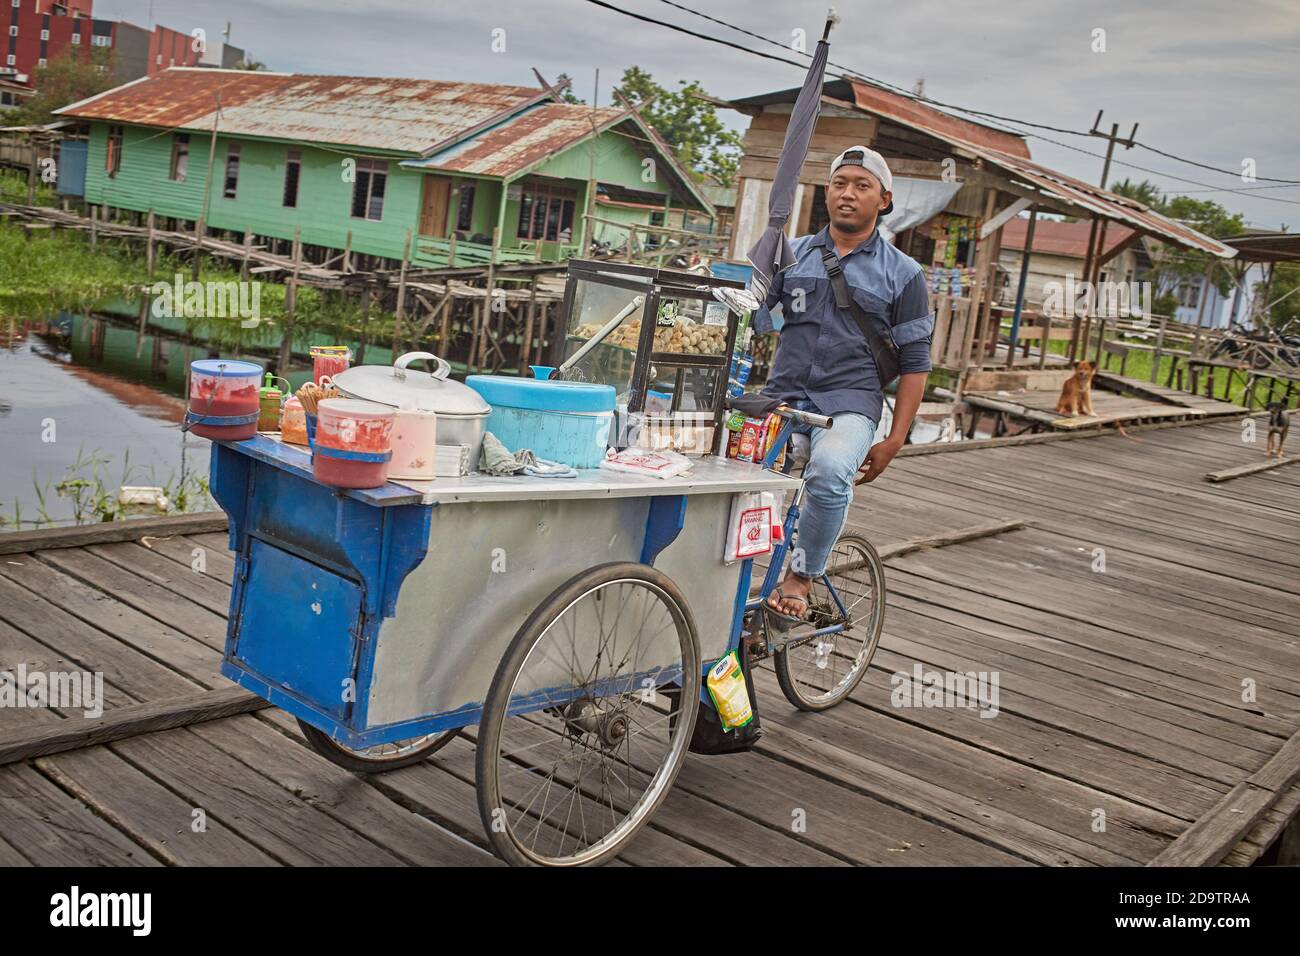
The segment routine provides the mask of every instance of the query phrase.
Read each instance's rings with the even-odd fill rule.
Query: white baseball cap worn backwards
[[[892,192],[892,175],[884,158],[876,151],[862,145],[855,145],[841,152],[833,161],[830,168],[831,178],[840,167],[848,165],[859,166],[872,174],[881,184],[884,191]],[[892,200],[888,207],[882,210],[880,215],[888,215],[893,209]]]

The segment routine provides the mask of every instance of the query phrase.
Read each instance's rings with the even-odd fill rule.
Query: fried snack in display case
[[[564,337],[556,342],[551,358],[558,369],[555,375],[564,379],[610,385],[616,390],[618,405],[632,414],[646,413],[648,396],[654,395],[652,414],[702,413],[715,428],[699,435],[718,435],[725,393],[726,371],[735,342],[740,316],[714,297],[715,288],[744,289],[743,283],[697,273],[600,261],[570,260],[564,307]]]

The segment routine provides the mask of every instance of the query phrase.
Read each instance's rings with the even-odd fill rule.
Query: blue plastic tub
[[[486,426],[512,453],[527,447],[540,458],[556,461],[577,468],[596,468],[606,455],[617,396],[612,386],[562,381],[546,381],[487,375],[470,375],[464,381],[492,407]]]

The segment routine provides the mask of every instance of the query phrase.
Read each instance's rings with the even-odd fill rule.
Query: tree
[[[234,65],[233,69],[248,71],[262,71],[266,69],[264,62],[248,59],[246,55]]]
[[[733,185],[738,171],[741,140],[735,132],[726,128],[718,117],[716,107],[703,97],[705,91],[697,81],[679,81],[679,90],[668,90],[656,83],[651,74],[634,65],[626,69],[617,90],[633,106],[649,105],[640,114],[672,148],[680,162],[699,179],[711,176],[723,185]]]
[[[1279,331],[1294,334],[1300,331],[1300,262],[1287,262],[1275,264],[1271,288],[1267,290],[1267,294],[1272,303],[1266,317],[1269,324]],[[1255,294],[1261,296],[1266,293],[1262,283],[1256,283]]]
[[[1133,199],[1153,208],[1158,208],[1163,201],[1163,197],[1159,187],[1147,180],[1137,183],[1126,178],[1121,181],[1112,183],[1109,187],[1109,191],[1118,195]]]
[[[1178,285],[1189,282],[1197,284],[1208,269],[1211,281],[1222,295],[1226,295],[1232,287],[1232,281],[1226,269],[1215,267],[1219,257],[1208,254],[1177,248],[1161,242],[1152,246],[1153,276],[1156,294],[1172,292]],[[1167,218],[1183,223],[1201,233],[1219,239],[1241,234],[1245,227],[1244,219],[1240,214],[1230,213],[1220,204],[1211,200],[1201,200],[1186,196],[1170,196],[1163,199],[1154,208]]]
[[[69,46],[62,54],[36,70],[34,76],[35,94],[8,116],[6,125],[42,125],[56,120],[53,111],[105,91],[116,85],[113,77],[114,57],[111,48],[91,47],[89,60],[76,55],[77,48]]]
[[[586,101],[580,98],[574,93],[572,77],[566,73],[560,73],[556,79],[554,86],[558,88],[563,86],[567,81],[569,86],[564,89],[560,98],[562,102],[571,104],[584,105]]]

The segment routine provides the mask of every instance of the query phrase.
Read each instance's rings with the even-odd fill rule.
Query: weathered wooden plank
[[[38,593],[50,604],[194,681],[208,687],[224,686],[225,680],[219,673],[220,654],[216,650],[157,620],[115,600],[111,596],[70,577],[46,563],[27,556],[18,566],[8,561],[0,565],[0,574],[15,583],[23,585],[32,594],[23,601],[32,606],[40,605],[31,599]],[[0,616],[8,617],[9,609],[0,606]]]
[[[137,540],[146,535],[186,534],[219,531],[227,527],[227,517],[222,511],[155,518],[143,518],[81,526],[44,529],[0,535],[0,555],[15,554],[40,549],[45,550],[119,541]]]
[[[172,592],[223,618],[228,614],[231,591],[230,583],[233,577],[233,563],[227,558],[231,573],[222,580],[206,572],[206,565],[209,559],[206,549],[202,552],[201,563],[202,570],[197,570],[189,563],[183,564],[138,542],[125,542],[106,545],[89,546],[85,550],[148,582]],[[214,562],[223,557],[214,554],[210,557]]]
[[[242,714],[270,706],[267,701],[239,687],[227,687],[185,697],[119,707],[97,718],[60,721],[56,724],[0,735],[0,765],[97,745],[134,736]]]
[[[393,866],[404,863],[397,855],[377,845],[249,768],[195,735],[190,729],[183,728],[121,740],[109,745],[112,750],[186,800],[284,864],[297,865]]]
[[[36,761],[40,770],[95,811],[96,815],[106,820],[169,865],[228,866],[254,866],[277,865],[277,860],[242,838],[215,817],[197,814],[195,807],[105,747],[94,747]]]
[[[1162,867],[1187,866],[1212,866],[1221,861],[1280,796],[1279,790],[1256,784],[1253,778],[1237,785],[1153,860],[1147,865]],[[1292,748],[1285,747],[1261,773],[1291,782],[1300,774],[1300,747]]]
[[[44,866],[157,866],[162,865],[140,845],[108,823],[79,801],[65,793],[30,766],[15,765],[0,769],[0,830],[5,840],[22,849],[24,854]]]
[[[1208,481],[1217,483],[1278,468],[1283,466],[1300,462],[1300,457],[1290,457],[1277,459],[1229,468],[1219,471],[1206,473],[1204,477]]]
[[[84,548],[35,553],[39,560],[57,568],[71,577],[110,596],[116,601],[175,629],[216,651],[224,649],[227,622],[222,614],[216,613],[173,590],[155,582],[139,571],[126,569]]]
[[[490,854],[392,801],[370,786],[358,786],[358,777],[312,752],[299,736],[292,740],[261,721],[248,716],[194,727],[194,733],[233,758],[297,796],[309,801],[314,807],[384,847],[413,866],[439,866],[495,865],[497,861]]]
[[[1155,834],[1177,832],[1186,822],[1174,817],[973,745],[955,736],[921,728],[878,710],[846,704],[816,715],[804,714],[786,706],[773,677],[764,670],[757,675],[765,732],[764,749],[770,747],[784,759],[806,764],[811,772],[827,773],[928,818],[976,836],[1045,865],[1081,864],[1120,865],[1149,858],[1165,843]],[[1089,833],[1088,810],[1105,806],[1113,824],[1102,834]]]
[[[0,575],[0,618],[39,644],[64,657],[81,669],[103,672],[106,688],[118,688],[135,701],[182,695],[203,689],[199,682],[180,674],[134,647],[113,639],[107,634],[69,613],[57,604],[58,594],[51,595],[53,601],[38,596]]]

